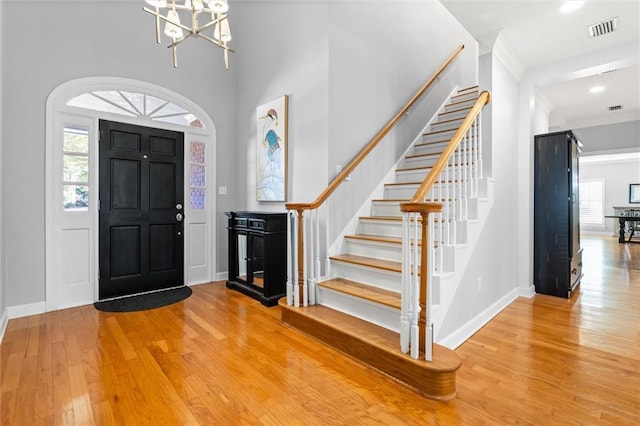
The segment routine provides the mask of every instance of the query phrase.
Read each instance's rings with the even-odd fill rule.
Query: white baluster
[[[402,214],[402,263],[401,286],[401,312],[400,341],[401,351],[406,354],[409,350],[410,327],[411,313],[411,271],[410,232],[410,214],[404,211]]]
[[[295,307],[300,307],[300,297],[298,277],[298,254],[299,252],[297,243],[298,239],[299,222],[298,215],[294,213],[293,230],[293,241],[292,243],[294,247],[293,252],[293,301]]]
[[[315,265],[314,272],[315,270],[314,284],[311,290],[311,298],[309,304],[316,305],[317,285],[320,280],[321,272],[320,250],[320,246],[319,221],[320,223],[319,214],[319,209],[315,209],[315,245],[316,243],[315,252]]]
[[[476,125],[477,123],[477,118],[469,130],[471,134],[471,165],[472,187],[471,196],[475,198],[478,196],[478,134]]]
[[[420,312],[419,299],[420,290],[418,244],[419,246],[419,215],[412,212],[411,217],[412,227],[411,231],[412,237],[412,249],[411,288],[411,297],[412,301],[411,318],[411,357],[417,359],[419,355],[419,330],[418,321]]]
[[[452,168],[455,166],[455,152],[449,160],[449,164],[448,168],[452,169],[453,180],[450,184],[452,188],[452,192],[450,200],[451,206],[450,212],[451,217],[450,221],[451,221],[450,229],[451,235],[451,240],[453,244],[457,244],[457,219],[456,215],[457,207],[456,188],[455,175],[455,169]]]
[[[427,257],[427,287],[426,320],[425,352],[425,359],[428,361],[432,361],[433,357],[433,325],[431,321],[433,302],[433,265],[432,267],[433,260],[429,257]],[[432,246],[433,242],[432,229],[433,231],[433,220],[432,215],[429,215],[428,224],[428,232],[427,239],[428,237],[427,247]]]
[[[293,305],[293,282],[295,275],[293,275],[292,260],[292,254],[296,247],[294,243],[295,239],[292,233],[292,219],[294,212],[289,210],[287,213],[287,276],[286,289],[287,305],[289,306]]]
[[[478,156],[479,178],[482,179],[484,175],[483,170],[483,164],[482,141],[482,113],[480,112],[477,117],[478,129]]]
[[[302,305],[307,308],[309,297],[308,293],[309,285],[308,287],[309,267],[309,261],[310,251],[313,245],[309,241],[311,232],[309,230],[311,225],[310,223],[310,219],[311,213],[303,217],[303,241],[304,246],[303,257],[303,278]]]

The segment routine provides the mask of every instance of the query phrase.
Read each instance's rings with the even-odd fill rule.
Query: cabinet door
[[[580,228],[579,205],[579,172],[578,149],[577,142],[572,139],[569,145],[570,171],[570,182],[571,192],[569,225],[570,233],[570,246],[569,257],[572,258],[577,254],[580,248]]]
[[[251,272],[250,276],[251,278],[251,283],[259,287],[264,287],[264,278],[265,280],[264,271],[264,237],[260,234],[249,234],[250,242],[250,254],[249,252],[250,261],[249,265]]]

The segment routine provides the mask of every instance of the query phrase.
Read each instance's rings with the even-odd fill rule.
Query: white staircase
[[[491,205],[481,200],[487,195],[487,182],[482,175],[479,111],[490,99],[488,92],[478,93],[477,87],[459,90],[442,109],[419,140],[415,141],[394,170],[366,204],[366,213],[353,222],[353,230],[331,246],[326,278],[320,276],[320,224],[318,208],[353,167],[359,163],[414,101],[415,96],[364,149],[313,203],[289,203],[287,298],[279,300],[282,321],[391,376],[428,398],[447,401],[455,396],[455,375],[462,361],[451,349],[433,342],[433,337],[453,300],[469,259]],[[426,265],[419,265],[422,254],[422,247],[429,251]],[[422,218],[428,218],[428,228],[422,228]]]
[[[477,86],[460,91],[452,97],[422,137],[410,150],[396,169],[393,181],[385,183],[382,198],[371,200],[371,215],[360,217],[354,233],[344,237],[341,254],[330,256],[331,275],[317,284],[317,303],[396,332],[400,332],[402,237],[403,228],[400,204],[411,199],[478,98]],[[485,191],[469,192],[464,202],[466,211],[462,220],[455,220],[455,236],[450,232],[440,232],[440,227],[454,226],[447,220],[440,218],[434,220],[434,233],[443,237],[435,242],[435,271],[432,278],[434,319],[443,319],[443,301],[449,301],[455,287],[456,272],[465,266],[457,258],[459,252],[469,244],[468,237],[479,233],[469,232],[469,227],[481,227],[477,220],[482,207],[488,212],[488,203],[483,204],[479,201],[487,195]],[[433,186],[432,192],[445,193],[448,185],[451,199],[442,201],[453,203],[456,183],[462,172],[451,167],[448,173],[451,178]],[[486,185],[474,183],[482,190]],[[434,320],[436,332],[440,324]]]

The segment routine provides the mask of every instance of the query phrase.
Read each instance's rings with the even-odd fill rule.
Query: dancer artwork
[[[257,143],[256,190],[256,200],[261,201],[286,201],[287,177],[287,145],[288,97],[285,95],[257,108]]]

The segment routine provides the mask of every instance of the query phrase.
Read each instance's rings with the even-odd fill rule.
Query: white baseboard
[[[46,302],[38,302],[29,304],[15,306],[7,308],[7,314],[9,319],[18,318],[34,315],[41,314],[46,312]]]
[[[0,318],[0,344],[2,343],[4,336],[8,323],[9,318],[8,317],[7,309],[6,309],[2,312],[2,316]]]
[[[518,295],[522,297],[531,298],[535,296],[535,288],[532,284],[526,288],[518,287]]]
[[[216,274],[216,281],[228,280],[228,272],[220,272]]]
[[[186,284],[190,287],[204,284],[207,284],[211,282],[212,281],[207,280],[203,280],[201,281],[196,281]]]
[[[504,296],[456,330],[438,341],[437,343],[453,350],[462,344],[517,298],[519,293],[518,289],[514,289]]]

